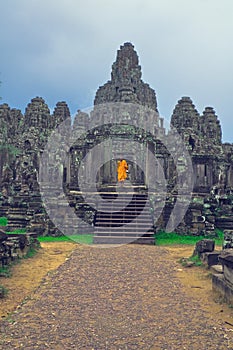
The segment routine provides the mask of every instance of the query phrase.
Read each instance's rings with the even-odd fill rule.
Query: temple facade
[[[168,198],[167,207],[171,204],[170,199],[176,189],[176,166],[172,160],[172,155],[163,143],[170,131],[164,128],[163,118],[160,117],[157,105],[156,93],[149,85],[142,80],[142,73],[137,54],[132,43],[124,43],[117,52],[116,59],[112,66],[111,79],[97,90],[94,101],[94,107],[90,114],[78,111],[73,120],[66,102],[58,102],[52,115],[43,97],[34,97],[27,107],[24,115],[19,109],[12,109],[6,104],[0,105],[0,216],[8,216],[12,227],[19,225],[38,227],[44,219],[47,223],[47,232],[49,233],[50,225],[41,201],[38,180],[39,163],[45,147],[51,134],[61,123],[65,123],[67,141],[61,141],[61,145],[66,153],[66,159],[61,160],[54,156],[50,170],[51,182],[58,176],[62,176],[65,190],[69,191],[79,190],[79,181],[78,174],[80,165],[84,157],[90,154],[89,164],[102,164],[96,175],[96,181],[98,186],[102,187],[116,184],[117,179],[116,168],[117,160],[128,155],[129,171],[129,180],[132,184],[156,187],[156,183],[150,183],[149,164],[151,154],[159,160],[160,168],[155,169],[156,174],[155,178],[160,178],[161,167],[167,183]],[[179,134],[192,161],[194,182],[193,195],[204,200],[214,195],[221,196],[230,195],[233,187],[233,144],[223,143],[220,122],[212,107],[206,107],[202,113],[198,112],[190,97],[182,97],[177,103],[171,116],[171,127],[175,128]],[[131,121],[132,116],[121,114],[121,123],[117,121],[112,108],[113,117],[109,120],[108,110],[106,106],[120,106],[126,104],[135,108],[136,124]],[[106,145],[101,152],[91,154],[91,150],[106,141]],[[162,227],[169,210],[167,209],[160,220],[155,225]],[[70,142],[70,137],[77,132],[81,137]],[[203,216],[200,207],[196,216]],[[84,180],[88,183],[88,175]],[[143,125],[148,125],[145,131]],[[212,211],[209,215],[214,216]]]

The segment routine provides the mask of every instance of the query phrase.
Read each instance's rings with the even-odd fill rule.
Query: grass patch
[[[39,242],[57,242],[61,241],[62,242],[74,242],[82,244],[89,244],[87,245],[93,244],[93,235],[91,234],[83,234],[81,235],[62,236],[55,237],[49,236],[42,236],[38,237]]]
[[[187,258],[181,258],[179,261],[180,264],[181,262],[181,265],[185,267],[198,266],[203,266],[203,263],[200,258],[196,255],[192,255],[191,257]]]
[[[9,265],[1,267],[0,268],[0,277],[11,277],[11,272],[9,266]]]
[[[218,229],[215,230],[216,236],[216,237],[201,236],[197,236],[185,235],[183,236],[174,232],[168,233],[161,231],[156,234],[155,235],[155,244],[158,245],[194,245],[199,241],[203,239],[207,239],[209,238],[214,240],[216,245],[222,245],[223,241],[224,235],[222,231]]]
[[[217,238],[213,240],[215,240],[215,244],[217,245],[221,245],[222,247],[224,240],[224,232],[221,230],[217,228],[216,227],[215,231]]]
[[[26,255],[23,256],[23,259],[26,259],[34,257],[38,251],[38,249],[32,248],[30,248],[26,254]]]
[[[8,219],[5,217],[0,217],[0,226],[7,226],[8,222]]]
[[[26,229],[22,228],[24,229],[17,229],[13,231],[6,231],[7,234],[19,234],[26,233]]]

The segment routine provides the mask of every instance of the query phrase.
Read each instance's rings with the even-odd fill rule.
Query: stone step
[[[108,227],[107,226],[105,230],[96,230],[96,229],[93,231],[95,235],[119,235],[119,236],[123,235],[132,234],[141,236],[146,234],[150,235],[154,235],[155,234],[151,231],[143,229],[145,230],[142,230],[135,229],[129,230],[121,230],[120,226],[119,228],[118,226],[118,230],[112,230],[112,229]]]
[[[154,244],[154,233],[152,227],[152,221],[150,211],[150,207],[147,201],[147,195],[143,194],[130,194],[122,193],[119,197],[114,193],[105,193],[101,193],[102,198],[106,200],[100,202],[95,219],[95,227],[94,244],[124,244],[131,243]]]
[[[105,224],[99,225],[95,225],[96,229],[101,230],[111,229],[111,230],[116,228],[120,229],[119,228],[124,231],[134,230],[137,231],[144,231],[148,230],[151,226],[150,224],[136,224],[124,223],[114,224],[110,222]]]
[[[117,194],[111,193],[99,193],[98,195],[107,200],[116,200],[118,198],[123,199],[127,199],[127,200],[131,198],[133,200],[143,200],[141,201],[147,200],[147,195],[143,194],[122,193],[115,193]]]
[[[108,230],[101,232],[95,232],[95,234],[98,234],[100,236],[112,236],[110,237],[120,236],[133,237],[131,236],[139,237],[146,236],[150,237],[151,235],[151,233],[150,232],[146,233],[143,230],[141,233],[136,231],[137,232],[133,231],[132,232],[128,231],[124,232],[122,231],[118,231],[120,230],[113,232],[115,231],[106,231]]]
[[[121,203],[121,205],[130,206],[145,206],[147,202],[144,200],[131,200],[130,202],[130,199],[120,200],[121,199],[111,200],[104,199],[104,201],[101,201],[100,206],[101,208],[101,206],[105,207],[111,205],[115,205],[119,206]]]
[[[109,237],[103,236],[94,236],[93,241],[94,244],[132,244],[130,243],[137,244],[145,244],[154,245],[154,238],[152,237],[139,237],[135,236],[130,237],[124,236],[107,236]]]
[[[95,222],[95,226],[105,226],[107,224],[112,224],[112,226],[128,224],[135,225],[141,225],[145,226],[148,222],[148,220],[139,220],[138,217],[135,217],[135,220],[134,218],[128,219],[125,218],[125,219],[111,220],[112,219],[106,220],[99,220]]]
[[[99,202],[99,208],[104,207],[104,208],[110,206],[120,206],[120,205],[125,207],[132,206],[130,207],[139,206],[143,207],[148,206],[148,203],[145,201],[134,201],[124,200],[126,201],[116,200],[112,201],[104,200],[103,202],[102,200],[100,204]],[[98,200],[97,203],[98,205]]]
[[[136,218],[140,218],[140,220],[147,220],[150,218],[149,214],[140,213],[140,211],[139,213],[125,214],[120,214],[110,213],[105,215],[103,214],[97,214],[96,217],[96,221],[98,218],[98,221],[106,221],[110,220],[117,221],[122,219],[124,220],[128,220]],[[139,215],[140,214],[140,217]]]
[[[151,221],[150,217],[142,217],[141,219],[140,215],[136,215],[134,216],[127,217],[121,216],[117,217],[105,216],[107,217],[96,218],[95,222],[95,226],[99,223],[100,225],[103,224],[110,222],[111,222],[114,224],[122,223],[126,222],[129,223],[133,222],[136,223],[140,223],[144,224],[147,222],[151,222]]]

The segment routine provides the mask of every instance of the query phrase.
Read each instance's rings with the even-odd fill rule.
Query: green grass
[[[7,151],[7,152],[10,156],[14,156],[14,157],[19,154],[20,154],[20,150],[14,146],[13,145],[5,144],[1,144],[0,147],[0,151]]]
[[[71,242],[75,242],[83,244],[92,244],[93,242],[93,235],[89,234],[84,234],[82,235],[61,236],[56,237],[46,236],[42,236],[38,237],[39,242],[59,242],[59,241],[63,242],[67,242],[67,241]]]
[[[27,255],[23,256],[23,259],[26,259],[34,257],[36,255],[38,251],[38,249],[32,248],[30,248],[26,254]]]
[[[11,277],[11,275],[10,266],[8,265],[6,266],[4,266],[0,267],[0,276],[5,277]]]
[[[7,218],[5,217],[0,217],[0,226],[7,226],[8,222]]]
[[[203,263],[198,255],[194,255],[190,257],[189,260],[190,261],[194,262],[194,265],[197,266],[202,266],[203,264]]]
[[[190,266],[203,266],[203,262],[202,261],[198,255],[192,255],[191,257],[187,258],[181,258],[179,261],[182,265],[183,266],[187,267],[191,265],[188,264],[191,262],[193,265]]]
[[[185,236],[180,235],[174,232],[170,233],[167,233],[162,231],[155,234],[155,244],[158,245],[194,245],[200,240],[209,238],[210,237],[204,236],[193,236],[189,235]],[[215,230],[216,236],[216,238],[210,238],[216,240],[215,241],[215,245],[222,245],[223,241],[223,233],[221,230],[217,229]]]
[[[17,234],[26,233],[26,229],[24,228],[20,229],[16,229],[13,231],[6,231],[6,234]],[[7,226],[8,224],[8,219],[5,217],[0,217],[0,226]]]
[[[17,229],[13,231],[6,231],[7,234],[19,234],[26,233],[26,229]]]

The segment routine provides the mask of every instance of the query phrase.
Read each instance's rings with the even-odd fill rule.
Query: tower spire
[[[137,53],[134,49],[133,44],[129,42],[125,42],[120,48],[117,53],[116,61],[112,64],[111,80],[102,86],[97,90],[94,102],[95,105],[103,103],[112,102],[126,102],[137,103],[148,107],[156,111],[157,111],[157,104],[155,91],[147,84],[143,82],[141,78],[142,74]]]

